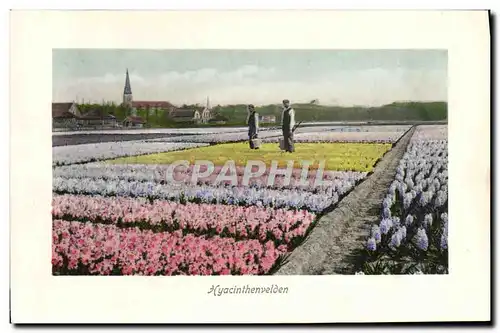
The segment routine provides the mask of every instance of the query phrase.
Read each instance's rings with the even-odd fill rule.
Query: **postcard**
[[[11,263],[12,323],[320,323],[490,321],[490,192],[489,25],[487,12],[225,11],[158,12],[12,11],[11,39],[12,136],[11,143]]]

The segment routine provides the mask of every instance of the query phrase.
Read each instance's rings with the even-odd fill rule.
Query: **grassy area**
[[[380,157],[391,148],[391,144],[379,144],[331,143],[301,143],[296,145],[296,152],[292,154],[282,152],[276,143],[263,144],[259,150],[250,150],[247,142],[241,143],[224,144],[178,151],[120,158],[108,161],[113,164],[169,164],[175,161],[186,160],[193,164],[195,160],[210,160],[216,165],[223,165],[229,160],[235,161],[236,165],[245,166],[249,160],[257,160],[265,162],[268,167],[272,161],[277,161],[279,167],[286,167],[288,161],[293,159],[295,168],[302,168],[301,161],[307,160],[312,162],[311,169],[317,168],[321,160],[325,160],[325,170],[348,170],[368,172],[372,171],[373,166]]]

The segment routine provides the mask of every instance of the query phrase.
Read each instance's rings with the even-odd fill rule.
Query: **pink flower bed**
[[[137,228],[119,228],[114,225],[107,225],[57,220],[53,220],[52,266],[54,271],[62,273],[108,275],[112,274],[123,275],[213,275],[244,274],[248,275],[265,274],[271,269],[280,255],[286,252],[286,246],[276,247],[271,240],[263,244],[256,240],[235,241],[231,238],[196,236],[190,234],[183,236],[182,231],[155,233],[149,230],[142,231]]]
[[[182,230],[199,234],[211,234],[222,235],[242,239],[254,238],[262,242],[271,240],[288,245],[295,239],[304,235],[315,219],[316,215],[305,210],[292,210],[225,205],[199,204],[190,203],[184,204],[161,200],[156,200],[151,203],[145,199],[137,198],[72,195],[54,195],[53,200],[53,207],[52,214],[54,218],[91,221],[118,224],[118,226],[136,226],[140,224],[141,228],[150,228],[162,231]]]

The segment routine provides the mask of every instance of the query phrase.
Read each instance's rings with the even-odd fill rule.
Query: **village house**
[[[209,98],[207,96],[207,102],[205,106],[201,112],[201,123],[208,123],[213,116],[213,114],[212,110],[210,106]]]
[[[52,103],[52,124],[53,128],[72,128],[78,126],[78,121],[81,115],[80,111],[76,103],[72,102],[68,102],[66,103]]]
[[[116,127],[117,124],[115,116],[107,113],[102,110],[97,109],[93,109],[82,115],[81,116],[78,121],[79,124],[84,127],[94,126],[112,127]]]
[[[260,117],[260,123],[276,123],[276,116],[272,115],[264,115]]]
[[[142,117],[138,116],[127,116],[123,121],[123,125],[124,127],[135,128],[142,128],[145,124],[146,122]]]
[[[169,113],[169,118],[173,120],[174,122],[179,123],[190,123],[188,122],[196,123],[200,123],[201,121],[201,116],[200,111],[195,108],[176,108]]]
[[[210,107],[210,103],[208,97],[205,107],[187,107],[175,108],[170,111],[169,116],[174,122],[181,123],[186,123],[186,122],[207,124],[212,118],[212,111]]]

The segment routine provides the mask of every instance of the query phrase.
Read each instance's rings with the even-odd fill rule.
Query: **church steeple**
[[[125,105],[129,107],[132,107],[132,100],[133,100],[130,82],[128,70],[128,68],[127,67],[126,73],[126,77],[124,90],[123,97],[123,105]]]
[[[126,78],[124,90],[124,95],[131,95],[132,93],[131,89],[129,76],[128,69],[127,67],[126,74]]]

